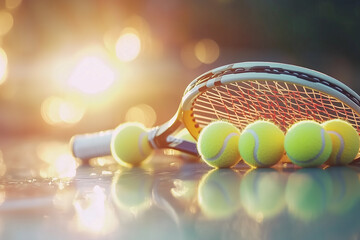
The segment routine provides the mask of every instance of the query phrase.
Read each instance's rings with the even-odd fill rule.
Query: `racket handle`
[[[70,145],[72,152],[72,154],[76,157],[84,160],[87,159],[104,156],[111,155],[110,145],[112,136],[113,130],[104,131],[90,134],[79,135],[73,136],[70,141]]]

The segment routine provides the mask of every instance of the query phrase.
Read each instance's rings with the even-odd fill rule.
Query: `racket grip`
[[[110,145],[112,136],[113,130],[107,130],[109,131],[104,131],[90,134],[78,135],[73,136],[70,142],[71,151],[74,156],[83,160],[98,157],[111,155]]]

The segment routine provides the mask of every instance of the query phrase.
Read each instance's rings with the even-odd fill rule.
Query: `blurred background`
[[[139,121],[150,127],[165,122],[175,113],[183,92],[188,83],[202,73],[225,64],[244,61],[274,61],[294,64],[318,70],[336,78],[360,92],[359,76],[360,56],[360,1],[323,1],[217,0],[168,1],[152,0],[93,1],[77,0],[48,1],[44,0],[0,0],[0,138],[4,141],[16,137],[43,136],[65,140],[76,134],[113,128],[125,121]]]
[[[299,1],[273,0],[32,0],[0,0],[0,239],[46,239],[67,236],[66,239],[98,239],[99,234],[110,235],[150,237],[166,233],[166,239],[177,230],[171,215],[188,222],[189,235],[206,234],[206,239],[220,238],[219,233],[236,234],[234,239],[265,236],[276,239],[294,237],[294,232],[316,236],[326,228],[334,240],[339,234],[349,239],[358,239],[359,193],[359,170],[346,169],[335,171],[330,168],[321,173],[307,173],[313,188],[312,197],[319,200],[309,212],[320,215],[319,222],[299,221],[299,212],[287,211],[284,188],[291,178],[290,171],[285,170],[278,174],[272,172],[260,181],[255,171],[251,174],[245,174],[245,170],[229,170],[225,177],[218,178],[216,171],[209,172],[206,164],[191,165],[176,156],[156,155],[142,168],[122,169],[111,158],[98,158],[89,164],[97,168],[80,168],[82,162],[72,156],[68,142],[72,135],[110,129],[126,121],[139,121],[150,127],[162,124],[173,116],[180,102],[185,87],[197,76],[218,66],[243,61],[273,61],[294,64],[318,70],[338,79],[360,93],[360,1],[341,0],[305,0]],[[230,208],[216,208],[230,215],[231,223],[199,217],[207,209],[198,200],[198,194],[207,183],[218,185],[230,193]],[[279,211],[267,212],[279,217],[273,222],[265,222],[269,215],[258,215],[254,221],[251,209],[253,202],[259,203],[253,212],[261,210],[267,203],[257,202],[258,193]],[[248,197],[240,210],[239,188]],[[115,185],[125,193],[123,198],[112,193]],[[291,184],[303,183],[293,173]],[[333,181],[334,195],[326,191]],[[162,196],[175,206],[161,202]],[[253,192],[253,186],[266,192]],[[159,194],[151,193],[152,189],[160,189]],[[157,235],[149,233],[161,229]],[[144,231],[137,231],[141,225]],[[155,180],[162,184],[156,186]],[[246,183],[240,185],[240,179]]]

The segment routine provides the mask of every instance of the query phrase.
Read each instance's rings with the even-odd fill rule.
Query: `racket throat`
[[[179,139],[169,135],[167,138],[167,140],[168,148],[169,148],[183,152],[196,156],[199,156],[199,153],[198,153],[196,144],[194,142],[186,141],[188,140]]]
[[[179,121],[180,110],[177,111],[177,112],[170,120],[159,126],[152,128],[149,132],[148,136],[148,140],[151,145],[154,149],[163,148],[168,148],[169,143],[168,145],[167,137],[176,131],[181,125],[181,121]]]
[[[159,134],[160,127],[155,127],[149,131],[148,138],[148,140],[152,148],[156,149],[163,148],[167,148],[176,150],[190,154],[195,156],[199,156],[197,149],[196,143],[177,138],[174,137],[170,135],[167,135],[164,133],[160,135]]]

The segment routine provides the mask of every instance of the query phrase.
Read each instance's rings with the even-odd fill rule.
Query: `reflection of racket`
[[[232,123],[242,129],[248,124],[259,119],[269,120],[280,126],[284,131],[291,125],[300,120],[310,119],[320,122],[336,118],[347,120],[359,131],[360,127],[360,98],[354,91],[334,78],[313,70],[286,64],[263,62],[243,62],[219,67],[200,76],[190,83],[186,89],[179,108],[174,117],[164,124],[150,130],[149,141],[154,148],[170,148],[197,155],[196,144],[174,138],[170,136],[182,123],[197,140],[200,130],[212,121],[221,119]],[[110,154],[110,142],[112,131],[107,132],[75,136],[72,140],[72,148],[75,156],[83,159]]]

